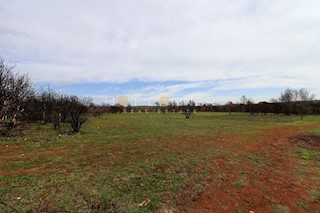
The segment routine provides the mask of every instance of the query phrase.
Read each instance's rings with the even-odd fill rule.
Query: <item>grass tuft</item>
[[[273,206],[274,212],[275,213],[290,213],[290,209],[286,206],[280,204],[276,204]]]

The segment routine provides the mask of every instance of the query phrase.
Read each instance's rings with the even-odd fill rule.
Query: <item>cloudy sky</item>
[[[94,97],[96,102],[110,102],[112,97],[126,96],[130,99],[141,102],[163,96],[174,97],[184,97],[201,100],[210,97],[214,102],[223,103],[229,100],[238,102],[242,94],[253,98],[256,102],[276,97],[287,87],[296,88],[306,87],[320,99],[320,0],[314,0],[99,0],[0,0],[0,55],[8,61],[17,64],[16,70],[22,73],[27,73],[38,86],[49,85],[53,88],[71,94]]]

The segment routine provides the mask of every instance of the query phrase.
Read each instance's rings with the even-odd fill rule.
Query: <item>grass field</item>
[[[319,212],[320,206],[320,139],[320,116],[308,116],[301,122],[299,117],[252,116],[239,114],[215,113],[201,113],[193,114],[190,119],[185,119],[181,114],[129,113],[106,115],[90,118],[79,134],[59,136],[51,125],[31,124],[16,137],[0,138],[0,212],[136,212]],[[307,139],[312,138],[312,143]]]

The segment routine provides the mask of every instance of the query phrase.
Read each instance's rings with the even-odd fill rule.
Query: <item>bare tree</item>
[[[245,113],[246,113],[246,105],[248,100],[246,96],[244,94],[242,97],[241,95],[240,101],[241,107],[241,111]]]
[[[311,94],[310,93],[307,89],[303,88],[299,89],[299,90],[287,88],[281,95],[279,99],[279,100],[283,105],[283,112],[288,115],[292,113],[299,114],[301,117],[301,121],[303,118],[303,116],[307,114],[309,110],[309,106],[311,101],[314,100],[315,96]]]
[[[75,96],[71,96],[69,100],[68,106],[69,110],[69,117],[68,122],[70,123],[71,131],[75,133],[79,132],[79,131],[83,124],[87,121],[88,117],[87,110],[88,110],[88,106],[87,99],[80,100],[79,98]]]
[[[292,89],[288,88],[287,87],[285,91],[281,93],[279,100],[283,105],[283,113],[287,114],[285,115],[290,115],[293,111],[293,102],[296,97],[296,92]]]
[[[271,103],[278,103],[278,99],[272,98],[268,101]]]
[[[29,79],[27,75],[23,75],[13,72],[15,66],[6,64],[4,59],[0,56],[0,120],[0,128],[1,134],[5,134],[9,133],[11,129],[15,126],[23,111],[28,97],[33,95],[33,90]]]
[[[301,120],[303,120],[303,116],[308,113],[309,109],[310,102],[313,100],[314,100],[315,96],[314,94],[310,94],[308,90],[304,88],[299,89],[301,90],[297,90],[298,101],[297,104],[297,110],[301,117]]]
[[[252,116],[254,113],[254,100],[251,98],[250,97],[247,101],[247,107],[248,111]]]

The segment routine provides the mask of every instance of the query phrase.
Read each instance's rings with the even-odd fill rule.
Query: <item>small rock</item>
[[[137,205],[140,207],[143,207],[148,205],[152,202],[150,201],[152,200],[148,199],[144,201]]]

